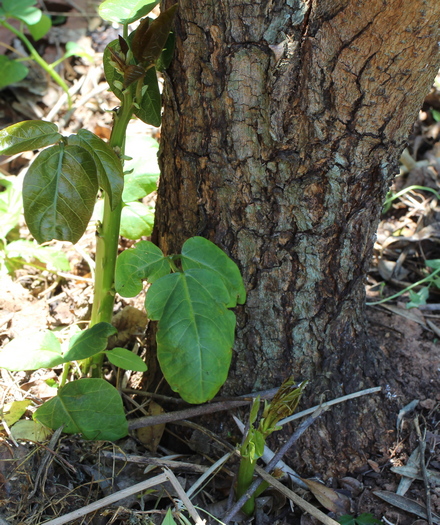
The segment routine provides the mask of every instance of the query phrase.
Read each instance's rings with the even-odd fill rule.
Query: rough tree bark
[[[440,65],[439,38],[440,2],[436,0],[259,0],[181,0],[176,25],[177,43],[175,57],[165,82],[165,107],[160,158],[162,175],[159,191],[154,239],[167,254],[179,251],[184,240],[195,234],[205,236],[223,248],[240,266],[248,292],[247,304],[237,310],[238,321],[234,360],[225,392],[239,394],[278,385],[291,373],[298,379],[312,379],[308,392],[310,402],[324,392],[329,398],[393,379],[385,376],[383,355],[364,336],[364,281],[384,196],[396,171],[396,163],[418,111]],[[373,443],[384,444],[386,413],[383,401],[364,400],[360,403],[348,403],[331,412],[300,454],[304,464],[323,473],[338,473],[337,464],[350,469],[364,461],[363,451],[372,450]]]

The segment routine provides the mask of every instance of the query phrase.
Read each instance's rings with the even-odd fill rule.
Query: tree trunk
[[[288,376],[312,380],[306,394],[309,403],[318,400],[324,391],[328,399],[393,379],[384,379],[387,366],[381,353],[364,336],[364,284],[382,204],[410,129],[440,65],[439,38],[440,1],[436,0],[308,0],[197,0],[180,0],[176,26],[177,43],[174,60],[165,81],[165,102],[160,159],[162,175],[159,191],[154,239],[166,253],[179,252],[183,242],[192,235],[203,235],[222,247],[240,266],[248,293],[247,304],[237,309],[237,329],[233,363],[224,393],[239,394],[279,385]],[[353,468],[366,460],[362,454],[385,432],[386,416],[384,400],[366,399],[341,405],[322,420],[318,436],[301,451],[302,461],[313,469],[335,473],[336,463]]]

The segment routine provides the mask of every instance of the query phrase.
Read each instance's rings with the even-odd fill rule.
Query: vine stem
[[[0,22],[0,23],[18,37],[26,46],[29,51],[32,58],[40,67],[46,71],[61,88],[66,92],[68,99],[69,110],[72,106],[72,102],[68,87],[64,81],[58,73],[54,70],[52,66],[45,61],[36,50],[32,44],[29,40],[23,33],[4,20]]]

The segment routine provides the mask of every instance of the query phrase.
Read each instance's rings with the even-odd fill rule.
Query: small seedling
[[[292,378],[290,378],[284,382],[271,402],[265,401],[263,412],[260,419],[258,427],[254,426],[260,407],[260,401],[259,396],[254,400],[249,417],[249,428],[240,449],[241,458],[237,480],[237,500],[244,494],[252,483],[257,459],[263,455],[266,441],[270,434],[282,428],[278,424],[280,420],[290,416],[296,408],[300,400],[303,391],[307,383],[306,381],[297,386]],[[253,514],[255,506],[255,498],[266,488],[268,484],[262,483],[259,489],[245,504],[242,509],[245,513],[249,515]]]
[[[70,433],[81,432],[85,438],[113,440],[126,436],[128,428],[119,392],[102,378],[102,365],[105,358],[117,367],[146,371],[145,362],[123,347],[107,351],[108,341],[117,331],[112,325],[115,291],[127,298],[142,292],[144,280],[149,283],[145,304],[149,318],[158,322],[157,341],[159,363],[170,386],[190,403],[201,403],[213,398],[226,379],[232,355],[236,317],[230,309],[245,301],[246,294],[238,267],[222,250],[204,238],[194,236],[184,243],[181,254],[166,255],[150,241],[142,241],[117,257],[120,227],[124,209],[142,206],[137,200],[145,195],[146,179],[124,169],[127,124],[135,116],[149,124],[160,125],[161,101],[156,70],[170,65],[173,38],[169,35],[177,5],[172,6],[152,22],[146,17],[132,34],[128,34],[128,25],[149,13],[159,0],[105,0],[98,9],[103,19],[122,24],[124,34],[109,44],[104,53],[104,71],[111,90],[120,100],[119,108],[115,110],[112,133],[108,144],[86,129],[67,137],[60,134],[56,125],[42,121],[21,122],[0,131],[0,154],[10,155],[30,150],[42,149],[27,171],[23,185],[24,216],[30,232],[40,244],[55,239],[76,243],[83,235],[91,218],[99,188],[103,192],[102,215],[96,230],[95,285],[90,327],[77,333],[62,345],[53,332],[45,331],[25,341],[17,337],[0,351],[0,366],[12,370],[31,370],[62,365],[63,370],[59,383],[58,395],[39,407],[33,415],[36,420],[53,429],[64,425],[64,431]],[[72,361],[79,362],[83,378],[68,382]],[[132,228],[129,233],[131,239],[146,233]]]

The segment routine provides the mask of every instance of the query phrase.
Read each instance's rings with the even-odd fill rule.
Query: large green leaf
[[[99,7],[99,15],[105,20],[121,24],[130,24],[149,13],[159,2],[159,0],[105,0]]]
[[[29,71],[27,67],[23,64],[4,55],[0,55],[0,69],[1,73],[0,82],[0,89],[23,80],[27,75]],[[0,142],[1,140],[1,134],[0,136]],[[1,141],[0,146],[1,148]]]
[[[96,166],[99,186],[104,189],[109,197],[110,205],[112,209],[119,205],[124,185],[124,177],[122,163],[112,148],[105,142],[93,133],[84,129],[80,129],[76,135],[69,136],[68,141],[69,144],[83,147],[91,154],[95,162]]]
[[[27,262],[32,262],[33,259],[37,259],[52,269],[60,271],[70,271],[70,264],[66,254],[62,251],[51,246],[42,246],[37,244],[33,241],[29,241],[24,239],[20,239],[10,243],[5,246],[5,252],[8,258],[21,258]]]
[[[38,408],[34,415],[34,419],[54,430],[65,424],[63,431],[67,433],[81,433],[86,439],[101,440],[116,440],[128,435],[128,426],[125,416],[121,398],[117,390],[103,379],[88,378],[74,381],[59,389],[57,396],[48,401]]]
[[[139,107],[134,107],[134,112],[137,117],[144,122],[157,127],[161,125],[161,110],[162,102],[155,68],[151,67],[146,73],[143,80],[142,98]],[[111,90],[119,100],[123,99],[122,87],[124,82],[123,74],[114,67],[110,48],[116,52],[120,52],[120,45],[118,40],[111,41],[104,51],[103,61],[105,76]],[[136,82],[127,89],[132,89],[134,94],[136,87]]]
[[[54,144],[62,138],[56,125],[52,123],[43,121],[34,120],[21,122],[0,130],[0,154],[7,155],[12,155],[23,152],[42,148]],[[4,75],[2,70],[2,76]]]
[[[32,6],[36,5],[36,0],[3,0],[2,4],[3,10],[6,17],[13,17],[18,19],[29,25],[37,24],[40,20],[42,16],[42,11]]]
[[[68,349],[64,356],[64,361],[72,361],[86,359],[96,354],[105,350],[107,346],[109,337],[117,333],[117,329],[110,324],[105,322],[101,322],[88,329],[74,335],[70,340]]]
[[[74,243],[80,239],[86,228],[93,211],[98,187],[95,162],[87,150],[79,146],[63,145],[56,145],[42,151],[34,161],[25,176],[23,190],[23,198],[25,218],[30,231],[37,241],[41,243],[55,239],[67,241]]]
[[[235,325],[235,315],[225,307],[231,298],[222,278],[209,269],[195,268],[182,273],[178,272],[161,278],[154,282],[147,291],[145,306],[150,319],[158,321],[157,344],[157,354],[160,365],[166,379],[173,390],[179,393],[184,400],[191,403],[201,403],[213,398],[226,379],[231,359]]]
[[[64,362],[61,345],[52,331],[44,331],[21,337],[17,337],[3,347],[0,351],[0,368],[4,368],[11,371],[34,370],[41,368],[50,368],[58,365]]]
[[[182,266],[184,270],[192,268],[206,268],[211,270],[217,274],[224,282],[230,294],[230,299],[227,304],[228,307],[234,307],[238,304],[244,304],[246,297],[246,292],[240,272],[236,264],[218,247],[210,241],[202,237],[192,237],[185,242],[182,248]]]
[[[120,235],[132,240],[136,240],[143,236],[147,236],[151,234],[154,222],[154,209],[151,208],[139,202],[129,202],[131,203],[126,203],[122,209],[120,229]]]
[[[133,297],[142,291],[142,281],[147,280],[151,283],[164,276],[170,273],[170,265],[160,249],[150,241],[139,241],[135,247],[124,251],[118,256],[116,264],[115,281],[115,290],[123,297]]]

